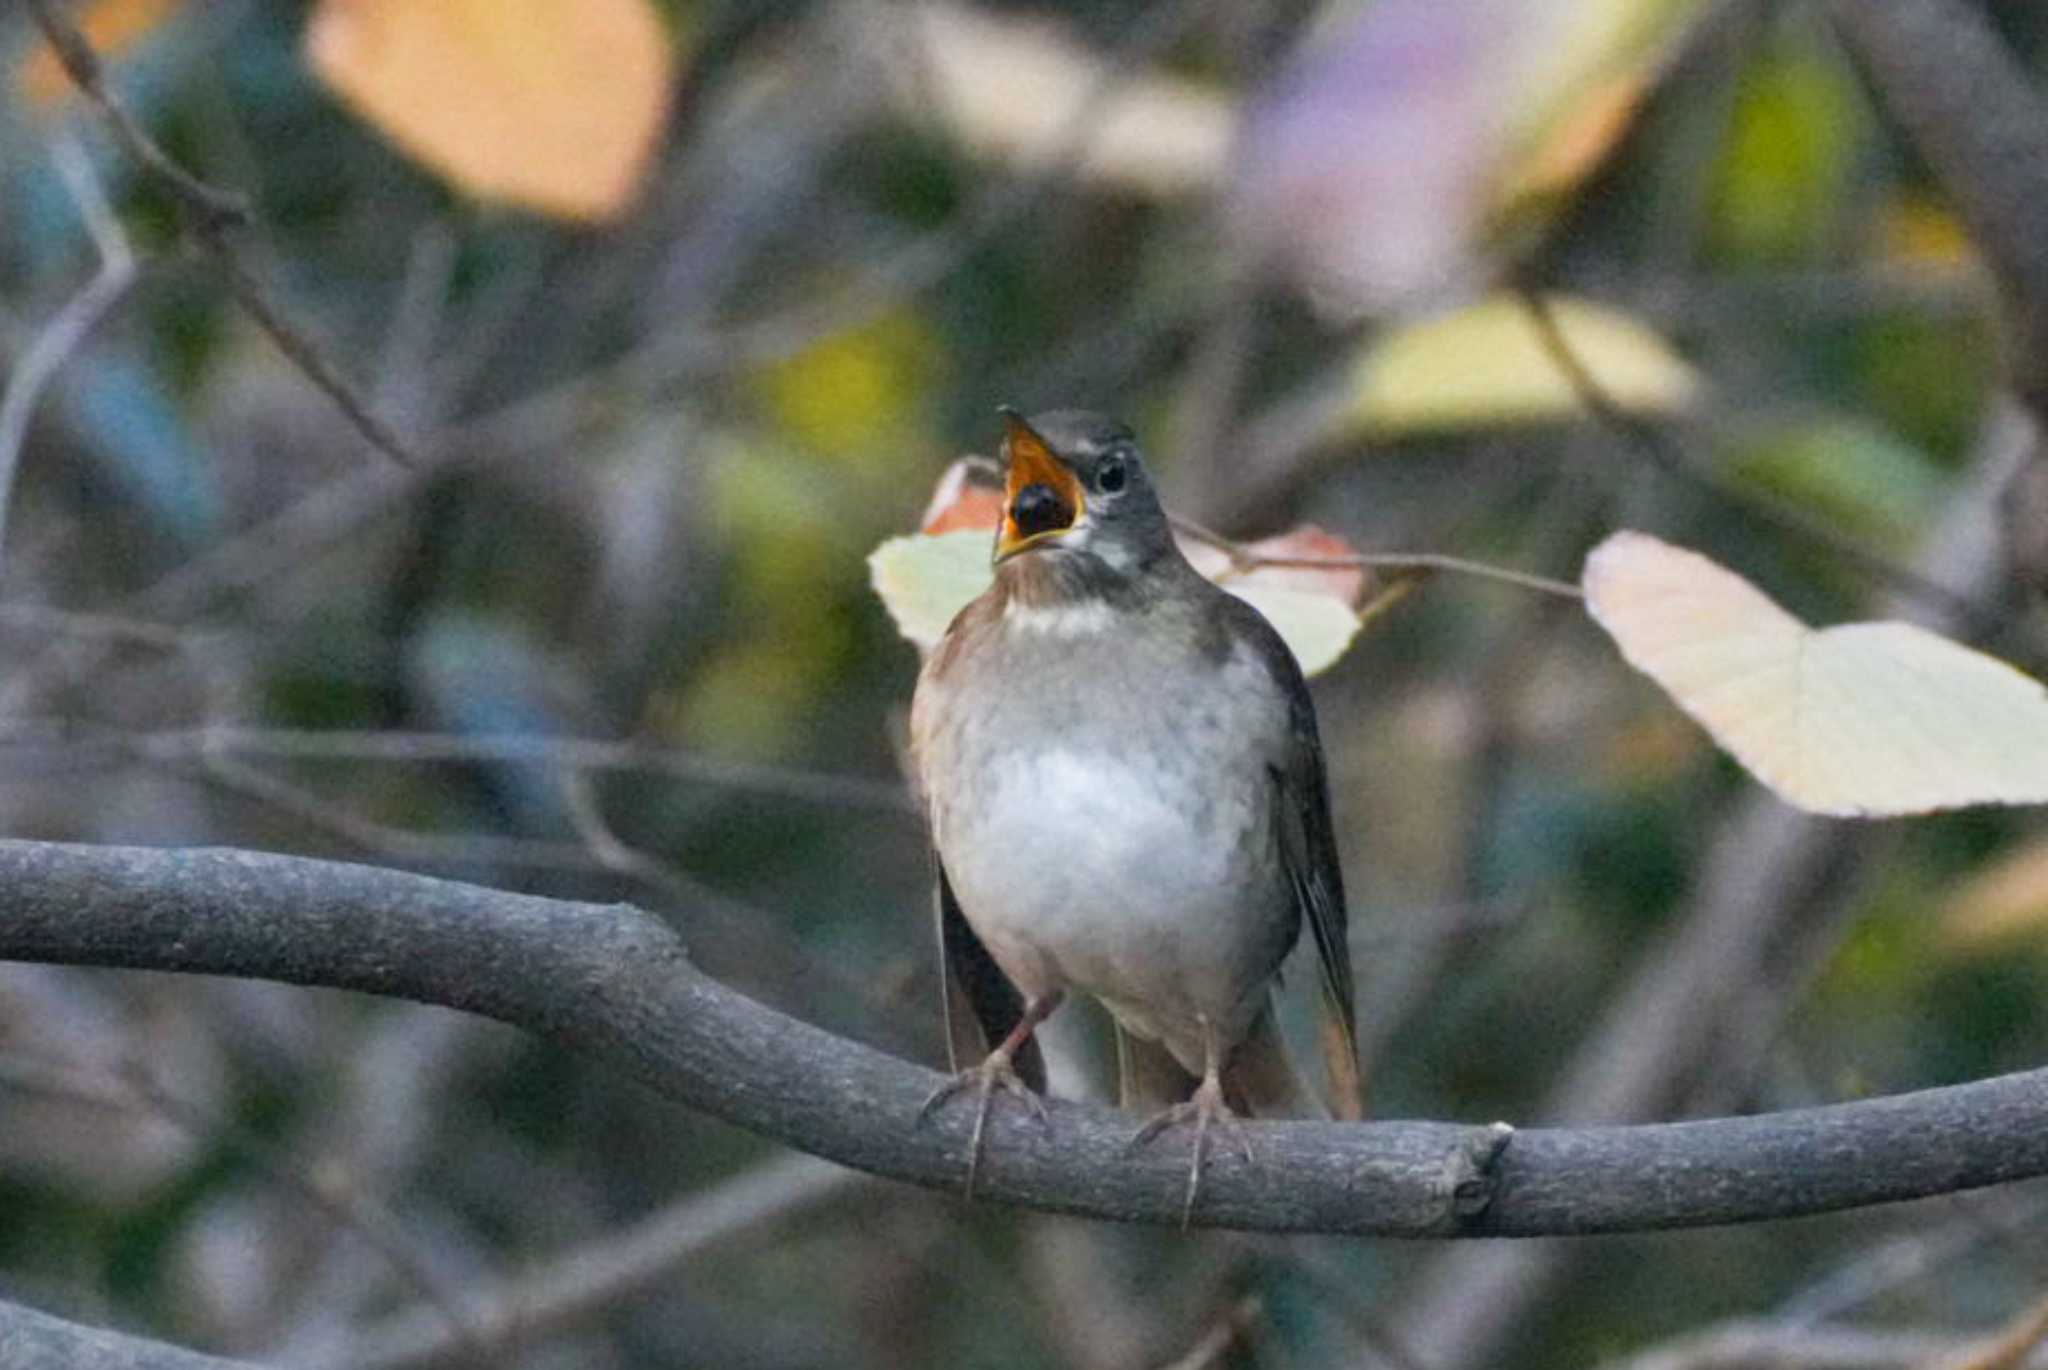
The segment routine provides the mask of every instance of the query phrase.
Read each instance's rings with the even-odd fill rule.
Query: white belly
[[[1098,737],[1094,746],[1011,754],[977,770],[972,802],[951,804],[935,795],[935,837],[963,912],[1007,975],[1031,997],[1072,986],[1099,997],[1130,1032],[1164,1043],[1190,1070],[1201,1070],[1205,1029],[1227,1049],[1264,1002],[1264,989],[1294,939],[1297,919],[1274,849],[1270,780],[1261,771],[1209,777],[1190,788],[1186,771],[1163,776],[1156,766],[1135,766]]]

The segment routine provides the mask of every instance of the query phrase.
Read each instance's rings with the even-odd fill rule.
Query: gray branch
[[[67,1321],[17,1304],[0,1302],[0,1365],[10,1370],[247,1370],[247,1362],[223,1359],[179,1348],[166,1343]]]
[[[2015,386],[2032,410],[2048,415],[2048,236],[2039,231],[2041,206],[2048,201],[2048,104],[2015,54],[2005,46],[1979,8],[1956,0],[1829,0],[1828,9],[1844,40],[1863,65],[1886,106],[1948,191],[1997,277],[2009,329]]]
[[[632,1075],[665,1094],[786,1144],[874,1174],[954,1190],[964,1181],[968,1107],[955,1105],[922,1126],[916,1118],[938,1075],[781,1014],[703,976],[665,925],[630,907],[550,900],[364,866],[223,849],[163,850],[0,841],[0,958],[249,977],[350,989],[464,1009],[524,1027]],[[2048,1069],[1846,1105],[1687,1123],[1517,1132],[1433,1122],[1273,1122],[1254,1125],[1255,1162],[1220,1152],[1205,1177],[1198,1223],[1247,1230],[1417,1237],[1593,1234],[1765,1220],[1926,1196],[2048,1174]],[[1168,1141],[1129,1156],[1130,1119],[1098,1107],[1054,1100],[1049,1126],[999,1107],[980,1187],[988,1199],[1115,1220],[1175,1223],[1185,1176],[1184,1146]]]

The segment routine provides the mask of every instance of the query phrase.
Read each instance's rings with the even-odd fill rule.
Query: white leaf
[[[1735,758],[1788,803],[1812,812],[1841,816],[1889,816],[1986,803],[2048,803],[2048,689],[2011,666],[1912,625],[1894,622],[1858,623],[1815,630],[1799,621],[1744,579],[1703,556],[1633,531],[1612,535],[1589,555],[1582,576],[1589,611],[1631,664],[1655,680]]]

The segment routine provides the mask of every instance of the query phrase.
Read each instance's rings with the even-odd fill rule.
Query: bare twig
[[[96,1108],[124,1111],[147,1110],[195,1138],[228,1146],[273,1183],[289,1189],[334,1222],[356,1233],[385,1259],[428,1305],[444,1337],[473,1351],[481,1349],[457,1296],[433,1272],[396,1216],[371,1196],[327,1178],[310,1175],[286,1153],[235,1123],[163,1087],[140,1061],[122,1060],[111,1074],[15,1054],[0,1060],[0,1085],[63,1097]]]
[[[1959,1218],[1934,1227],[1918,1222],[1896,1236],[1861,1252],[1781,1303],[1774,1312],[1775,1321],[1788,1326],[1813,1326],[1838,1320],[1867,1303],[1902,1286],[1936,1274],[1987,1243],[2013,1232],[2035,1228],[2048,1206],[2048,1196],[2030,1194],[2005,1198],[1994,1212],[1988,1205],[1962,1204]]]
[[[219,724],[196,728],[141,732],[74,724],[64,718],[0,717],[0,746],[39,749],[104,747],[163,762],[192,760],[210,754],[405,765],[448,763],[525,765],[565,772],[634,772],[664,776],[712,787],[830,807],[868,809],[883,814],[916,816],[906,789],[896,781],[728,759],[686,749],[641,742],[536,735],[291,729]],[[110,616],[72,615],[32,609],[0,609],[0,622],[12,618],[60,624],[67,631],[95,637],[130,638],[173,649],[183,644],[178,630]]]
[[[632,1227],[558,1254],[544,1268],[490,1291],[469,1291],[470,1328],[489,1354],[502,1358],[515,1347],[537,1344],[580,1323],[670,1275],[681,1264],[744,1238],[763,1239],[779,1224],[874,1186],[870,1178],[806,1155],[780,1157],[687,1196]],[[415,1309],[380,1321],[330,1362],[314,1362],[327,1370],[418,1370],[448,1362],[466,1349],[430,1311]]]
[[[2043,1297],[2025,1308],[1994,1336],[1979,1344],[1942,1358],[1931,1365],[1928,1370],[2017,1370],[2048,1334],[2048,1297]]]
[[[239,303],[270,337],[284,355],[343,412],[347,419],[376,450],[402,466],[417,467],[425,463],[372,409],[305,332],[282,316],[243,265],[227,234],[250,219],[244,199],[208,184],[176,164],[143,129],[104,80],[101,65],[88,40],[61,7],[50,0],[29,0],[30,11],[72,82],[99,109],[119,145],[176,198],[192,237],[218,265]]]
[[[1965,622],[1974,621],[1976,610],[1963,595],[1911,569],[1885,559],[1793,505],[1734,484],[1697,461],[1661,427],[1642,421],[1609,393],[1571,346],[1545,293],[1524,284],[1515,290],[1543,345],[1590,416],[1626,440],[1641,455],[1658,468],[1770,523],[1774,528],[1822,548],[1873,581]]]
[[[68,130],[60,130],[51,138],[51,154],[100,257],[100,265],[92,280],[57,313],[10,370],[4,397],[0,397],[0,538],[4,533],[17,468],[31,416],[45,386],[95,325],[129,288],[137,274],[134,256],[84,150]]]
[[[2048,103],[2037,81],[1980,8],[1953,0],[1829,0],[1824,7],[1890,112],[1951,197],[1998,280],[2001,311],[2007,327],[2014,387],[2036,413],[2048,419],[2048,244],[2040,230],[2040,206],[2048,197]]]
[[[1293,556],[1266,554],[1214,531],[1189,518],[1174,515],[1170,517],[1175,530],[1221,550],[1230,558],[1232,574],[1245,574],[1263,567],[1313,569],[1356,569],[1385,568],[1429,571],[1440,570],[1488,579],[1570,599],[1584,598],[1580,587],[1557,579],[1442,554],[1430,553],[1364,553],[1348,556]]]
[[[190,1351],[161,1342],[73,1322],[16,1304],[0,1302],[0,1347],[5,1349],[10,1364],[28,1370],[77,1370],[82,1366],[124,1370],[256,1370],[250,1361],[226,1359]]]
[[[1205,1370],[1228,1363],[1226,1358],[1233,1347],[1244,1344],[1253,1339],[1265,1314],[1264,1300],[1255,1294],[1248,1294],[1238,1299],[1214,1319],[1185,1354],[1161,1366],[1158,1370]]]
[[[145,745],[164,755],[206,745],[218,750],[301,759],[359,760],[415,764],[445,761],[527,764],[572,771],[636,771],[667,775],[709,785],[821,805],[862,807],[892,812],[915,813],[904,787],[893,781],[725,759],[690,750],[641,742],[513,734],[467,734],[271,729],[225,725],[193,732],[153,734]]]

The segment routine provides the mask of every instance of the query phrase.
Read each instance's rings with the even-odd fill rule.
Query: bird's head
[[[1168,522],[1128,426],[1086,411],[1061,410],[1038,414],[1028,420],[1012,409],[1002,410],[1005,432],[1001,451],[1006,473],[1003,512],[994,550],[995,564],[1039,556],[1088,558],[1115,576],[1141,573],[1173,548]]]

